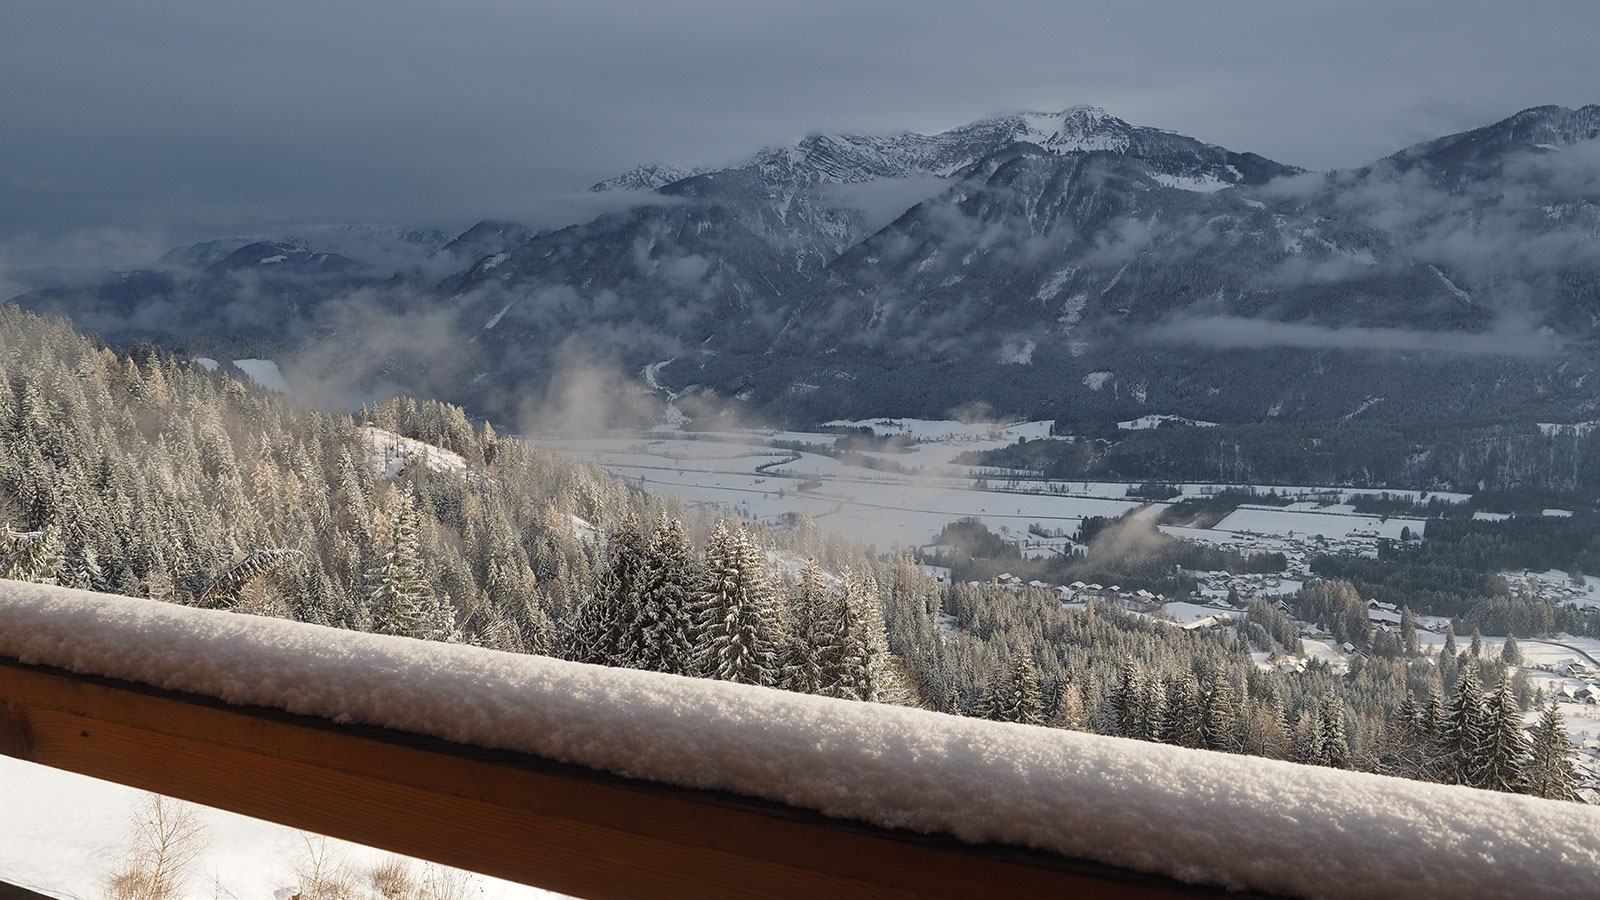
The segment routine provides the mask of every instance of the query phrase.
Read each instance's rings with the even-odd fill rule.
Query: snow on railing
[[[189,695],[518,753],[683,788],[736,794],[879,826],[952,836],[966,842],[1008,844],[1198,884],[1313,897],[1513,896],[1521,898],[1589,896],[1600,881],[1600,811],[1584,806],[1043,728],[978,721],[918,710],[813,697],[754,687],[342,631],[292,622],[14,582],[0,582],[0,660],[125,681]],[[6,697],[0,680],[0,709],[26,706],[27,698]]]

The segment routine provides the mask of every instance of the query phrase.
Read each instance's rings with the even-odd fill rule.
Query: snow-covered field
[[[909,419],[873,419],[825,423],[834,427],[865,428],[880,436],[905,438],[913,443],[899,449],[853,450],[842,456],[823,453],[841,437],[835,433],[790,431],[666,432],[585,437],[524,435],[550,450],[598,464],[654,492],[681,495],[690,505],[711,504],[753,520],[773,522],[787,513],[806,513],[826,529],[881,548],[926,546],[947,522],[974,516],[999,533],[1003,528],[1022,542],[1030,524],[1071,534],[1085,516],[1116,516],[1141,506],[1140,516],[1155,517],[1166,505],[1130,497],[1127,482],[1017,480],[1004,471],[958,464],[956,458],[965,451],[1001,448],[1022,439],[1051,439],[1048,421],[1005,424]],[[1244,507],[1209,529],[1165,528],[1170,533],[1219,545],[1251,550],[1286,550],[1320,536],[1354,552],[1374,552],[1378,538],[1398,538],[1406,526],[1420,536],[1425,522],[1360,515],[1348,504],[1355,496],[1380,494],[1417,499],[1426,493],[1289,486],[1181,484],[1182,497],[1202,497],[1226,489],[1300,497],[1291,507]],[[1426,494],[1455,503],[1469,498],[1461,494]],[[1024,547],[1033,554],[1059,552],[1062,547]]]
[[[0,755],[0,797],[4,797],[0,825],[0,881],[68,900],[97,900],[104,895],[106,880],[127,857],[131,816],[145,792]],[[324,840],[281,825],[191,804],[203,824],[204,849],[191,868],[184,896],[196,900],[283,900],[295,893],[298,885],[296,869],[308,862],[311,850]],[[560,896],[526,886],[412,860],[413,871],[420,877],[430,874],[456,882],[463,890],[458,900],[522,900]],[[370,847],[326,839],[327,860],[344,864],[355,883],[364,888],[372,867],[395,856]],[[380,894],[364,891],[350,900],[382,900]]]

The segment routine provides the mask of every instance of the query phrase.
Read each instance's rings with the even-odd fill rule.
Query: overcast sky
[[[0,263],[57,262],[63,248],[113,264],[195,236],[318,222],[387,222],[457,226],[493,215],[548,226],[579,215],[586,185],[642,162],[722,162],[820,130],[937,131],[992,113],[1095,103],[1126,119],[1311,168],[1357,165],[1419,140],[1486,124],[1531,105],[1600,103],[1600,14],[1593,0],[1241,0],[1074,3],[835,0],[704,0],[700,2],[477,0],[231,3],[214,0],[8,0],[0,35]]]

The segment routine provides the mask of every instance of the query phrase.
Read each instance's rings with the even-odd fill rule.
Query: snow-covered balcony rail
[[[295,623],[12,582],[0,583],[0,751],[25,759],[576,895],[599,897],[1177,896],[1228,887],[1297,897],[1591,897],[1600,879],[1600,813],[1589,807],[1017,725],[1005,725],[741,686],[339,631]]]

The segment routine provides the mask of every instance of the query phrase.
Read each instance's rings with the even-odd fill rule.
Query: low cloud
[[[1422,331],[1410,329],[1353,326],[1335,327],[1227,316],[1209,317],[1177,316],[1146,331],[1144,337],[1152,343],[1197,346],[1215,350],[1282,348],[1512,357],[1546,357],[1561,349],[1560,339],[1511,318],[1502,319],[1488,331],[1475,333]]]

